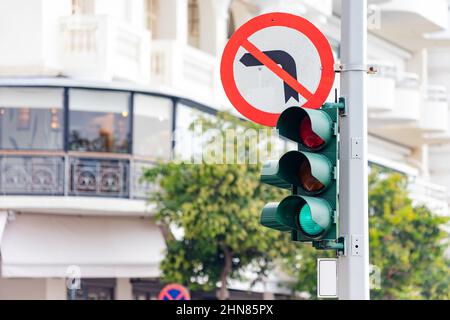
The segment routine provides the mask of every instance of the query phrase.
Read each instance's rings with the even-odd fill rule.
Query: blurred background
[[[154,217],[158,206],[146,200],[155,187],[142,179],[143,168],[151,167],[159,160],[170,160],[190,152],[185,143],[176,143],[172,137],[175,130],[186,130],[197,117],[214,115],[219,111],[234,112],[223,91],[219,74],[220,58],[227,40],[240,25],[260,14],[277,11],[293,13],[311,21],[327,36],[338,63],[340,52],[340,0],[0,0],[0,299],[155,299],[162,286],[160,262],[164,260],[167,242]],[[379,71],[367,77],[368,139],[369,163],[380,172],[400,173],[406,183],[401,185],[414,206],[424,205],[437,217],[448,217],[450,178],[450,124],[449,120],[450,56],[449,2],[445,0],[368,0],[368,63]],[[229,283],[230,298],[292,298],[292,288],[278,285],[291,279],[283,273],[273,272],[256,282],[249,271],[251,280],[235,279]],[[212,288],[192,292],[194,298],[215,298]],[[339,91],[339,76],[334,86]],[[71,291],[71,282],[78,287]]]

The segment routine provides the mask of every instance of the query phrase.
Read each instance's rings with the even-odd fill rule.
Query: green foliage
[[[145,172],[144,179],[150,182],[158,182],[160,188],[151,195],[149,200],[156,203],[157,219],[164,227],[174,226],[180,228],[185,232],[182,240],[168,238],[166,256],[161,266],[164,280],[169,282],[174,281],[187,285],[192,289],[212,290],[216,288],[218,282],[223,280],[224,276],[233,279],[240,279],[243,268],[250,267],[262,277],[273,266],[273,262],[277,257],[288,254],[292,247],[288,234],[284,234],[262,227],[259,223],[261,209],[266,202],[280,199],[286,194],[276,188],[259,183],[260,165],[224,164],[203,164],[199,165],[171,162],[159,164]],[[212,120],[203,120],[203,129],[214,128],[229,129],[234,127],[255,126],[248,123],[241,122],[223,114]],[[231,260],[231,267],[227,269],[227,255]]]
[[[448,220],[434,214],[424,206],[414,207],[406,192],[407,182],[404,176],[394,173],[386,176],[374,170],[369,177],[370,249],[370,263],[376,266],[381,272],[380,290],[372,290],[371,295],[372,299],[450,299],[450,270],[444,255],[444,251],[449,244],[445,241],[447,234],[441,229]]]
[[[449,262],[445,259],[444,251],[449,244],[444,240],[449,236],[441,229],[448,220],[437,216],[424,206],[413,207],[411,199],[408,198],[406,178],[398,173],[390,173],[374,168],[369,177],[369,209],[370,263],[380,271],[380,279],[379,288],[371,290],[371,299],[450,299],[450,275]],[[286,265],[291,274],[295,275],[298,280],[295,286],[295,290],[309,293],[314,298],[316,294],[316,257],[325,257],[324,253],[311,250],[307,255],[294,257]],[[375,283],[377,279],[371,278]]]
[[[263,227],[259,224],[260,213],[265,203],[282,199],[287,194],[279,189],[259,183],[260,165],[216,164],[204,164],[198,165],[170,162],[159,164],[145,172],[144,179],[150,182],[157,182],[161,187],[150,195],[149,200],[156,203],[157,218],[163,228],[174,226],[184,229],[184,236],[180,241],[167,236],[167,252],[161,266],[164,281],[182,283],[193,289],[214,290],[219,282],[226,287],[226,279],[241,279],[243,270],[249,267],[261,277],[274,267],[275,261],[283,266],[284,271],[299,280],[291,285],[293,291],[306,293],[311,298],[316,298],[316,258],[321,257],[331,257],[335,253],[314,250],[310,245],[291,243],[288,233],[282,233]],[[414,207],[406,192],[407,182],[402,175],[373,168],[369,178],[370,263],[378,268],[381,274],[380,288],[371,292],[371,299],[450,299],[450,262],[444,258],[444,251],[449,244],[445,241],[448,235],[441,228],[448,220],[437,216],[424,206]],[[213,120],[203,121],[203,129],[219,128],[223,134],[225,129],[240,127],[259,129],[255,124],[238,121],[228,115],[222,114]]]

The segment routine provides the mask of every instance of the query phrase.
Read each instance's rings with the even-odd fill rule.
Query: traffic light
[[[261,182],[281,188],[292,189],[292,194],[279,202],[266,204],[261,213],[261,224],[267,227],[281,231],[291,232],[292,241],[311,242],[317,249],[340,249],[344,246],[337,240],[338,202],[338,175],[339,111],[344,105],[342,98],[339,103],[326,103],[319,109],[307,109],[299,107],[291,107],[285,110],[278,119],[277,126],[280,135],[290,140],[297,142],[299,150],[286,152],[279,160],[271,160],[262,167]]]

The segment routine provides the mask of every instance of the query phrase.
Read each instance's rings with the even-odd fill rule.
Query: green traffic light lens
[[[308,204],[304,204],[300,211],[299,218],[299,223],[301,227],[304,232],[311,236],[316,236],[320,234],[325,230],[313,220],[312,217],[310,206]]]

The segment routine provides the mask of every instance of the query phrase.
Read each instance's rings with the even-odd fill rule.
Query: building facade
[[[0,299],[155,299],[159,289],[159,266],[165,247],[164,238],[153,218],[152,204],[145,201],[146,193],[153,187],[140,181],[142,170],[159,160],[168,160],[186,153],[186,145],[174,140],[174,132],[187,129],[193,119],[202,114],[213,114],[218,110],[233,111],[221,87],[219,73],[220,57],[226,41],[236,28],[258,14],[275,11],[289,12],[306,17],[323,31],[332,45],[337,61],[339,57],[340,0],[269,1],[253,0],[0,0]],[[448,215],[450,179],[450,129],[448,103],[450,84],[450,37],[447,0],[369,0],[368,63],[377,67],[377,75],[368,75],[367,92],[369,135],[369,162],[403,173],[409,177],[411,198],[417,203],[425,203],[438,214]],[[276,277],[252,289],[256,297],[272,297],[286,292],[278,287]],[[236,297],[245,298],[247,288],[241,284],[234,284]],[[81,290],[72,291],[70,280],[81,278]],[[339,76],[334,86],[339,90]]]

